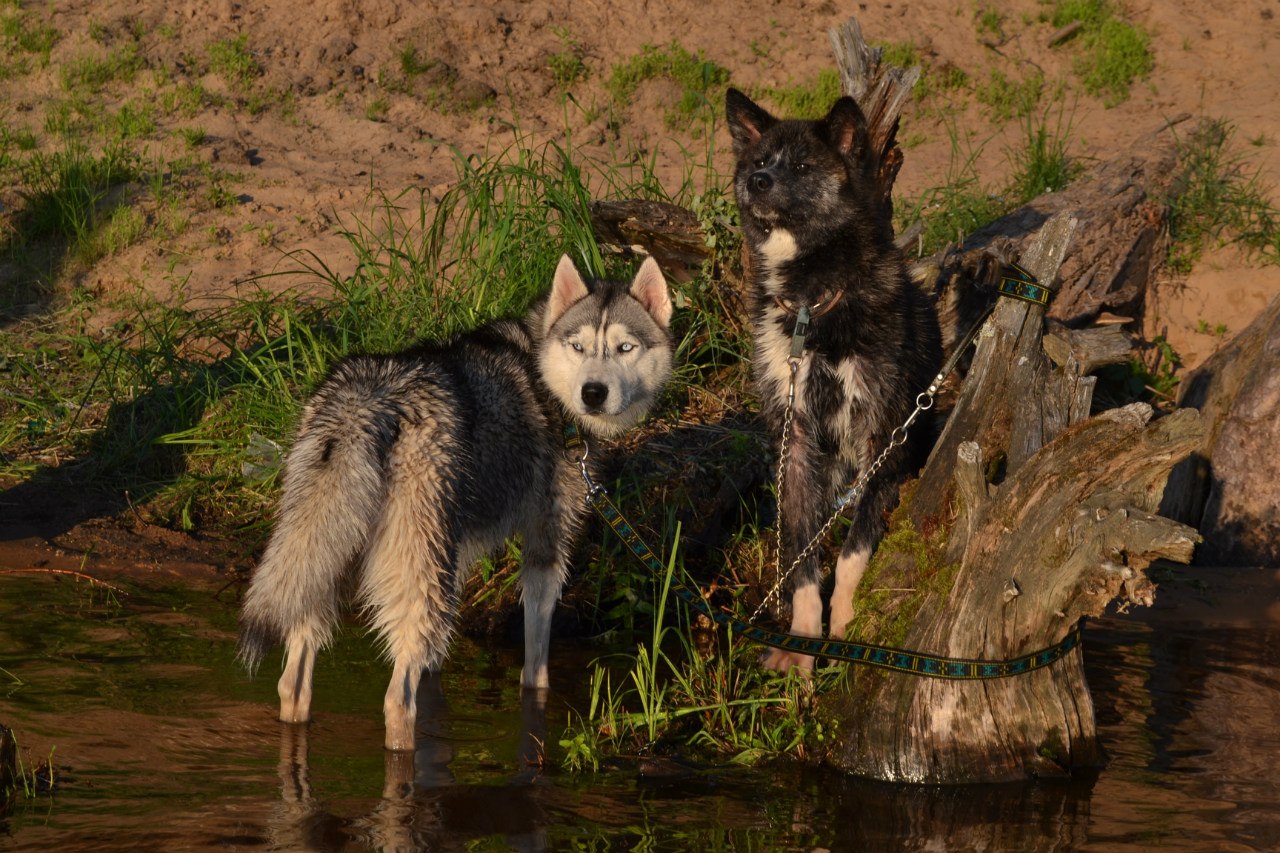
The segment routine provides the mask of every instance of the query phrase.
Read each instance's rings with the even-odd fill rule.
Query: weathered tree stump
[[[1144,572],[1156,558],[1188,562],[1199,536],[1191,527],[1155,515],[1170,469],[1199,445],[1201,431],[1199,414],[1189,409],[1152,422],[1152,409],[1143,403],[1088,418],[1094,381],[1083,370],[1115,355],[1106,335],[1060,336],[1053,346],[1061,362],[1056,368],[1043,347],[1044,307],[1003,298],[980,336],[970,373],[925,470],[876,556],[855,602],[874,602],[874,613],[853,622],[853,631],[884,631],[886,626],[908,624],[895,644],[941,656],[998,660],[1012,659],[1059,642],[1081,617],[1101,615],[1110,604],[1151,604],[1155,588]],[[1092,704],[1078,652],[1044,669],[995,681],[948,681],[852,667],[844,690],[829,703],[846,733],[827,760],[849,772],[888,780],[937,783],[1002,781],[1066,773],[1101,762]],[[1060,213],[1043,226],[1020,263],[1044,283],[1052,283],[1075,233],[1075,216]],[[859,640],[889,640],[861,633]]]

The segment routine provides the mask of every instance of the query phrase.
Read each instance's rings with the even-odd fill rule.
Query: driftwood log
[[[1053,324],[1081,328],[1101,318],[1116,322],[1141,319],[1147,292],[1168,252],[1168,196],[1177,179],[1178,146],[1177,129],[1188,117],[1179,116],[1161,124],[1135,142],[1130,150],[1098,165],[1062,190],[1041,195],[1020,208],[969,235],[960,245],[915,261],[915,277],[936,295],[944,331],[944,347],[949,351],[956,339],[995,298],[991,288],[982,286],[989,281],[993,258],[1017,257],[1051,217],[1069,211],[1077,220],[1075,238],[1058,274],[1062,285],[1047,313]]]
[[[1099,167],[1068,189],[1035,200],[955,247],[917,264],[916,279],[938,296],[940,312],[952,320],[952,346],[972,315],[996,302],[930,460],[898,509],[858,591],[850,637],[950,657],[1008,660],[1057,643],[1081,618],[1152,602],[1155,589],[1145,570],[1158,559],[1188,562],[1200,537],[1194,528],[1157,515],[1170,470],[1202,443],[1199,413],[1188,408],[1160,417],[1145,403],[1094,414],[1092,370],[1127,358],[1131,345],[1117,325],[1091,326],[1105,311],[1139,316],[1148,284],[1161,260],[1167,211],[1159,200],[1173,178],[1177,150],[1166,126],[1143,142],[1144,148]],[[841,733],[824,760],[850,773],[884,780],[929,783],[990,782],[1061,775],[1101,762],[1095,719],[1079,651],[1046,668],[998,680],[952,681],[851,666],[842,687],[822,700]],[[901,157],[894,140],[911,75],[886,72],[852,21],[832,35],[845,87],[871,119],[882,212],[886,217]],[[1014,259],[1058,292],[1050,308],[995,296],[992,286],[1001,264]],[[628,240],[644,247],[644,227],[632,220]]]

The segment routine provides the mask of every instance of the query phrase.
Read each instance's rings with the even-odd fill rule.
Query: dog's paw
[[[814,667],[814,657],[770,647],[762,655],[760,661],[762,667],[779,672],[786,673],[794,669],[805,675],[811,674]]]

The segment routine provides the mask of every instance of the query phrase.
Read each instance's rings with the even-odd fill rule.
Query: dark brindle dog
[[[909,280],[903,257],[894,245],[891,224],[873,201],[874,174],[865,118],[852,98],[839,98],[823,120],[778,120],[737,90],[727,92],[727,115],[737,161],[733,183],[744,232],[752,253],[751,307],[755,338],[754,377],[766,420],[779,446],[789,419],[780,484],[781,565],[784,572],[831,514],[836,496],[876,459],[940,367],[941,351],[938,321],[930,299]],[[839,557],[830,609],[830,635],[841,637],[853,613],[853,596],[903,481],[922,464],[930,436],[916,425],[905,447],[893,450],[867,486]],[[811,555],[792,574],[792,634],[821,636],[820,563]],[[802,309],[807,309],[810,324],[794,368],[794,404],[788,405],[792,376],[792,339]],[[812,658],[772,649],[765,663],[772,668],[812,667]]]

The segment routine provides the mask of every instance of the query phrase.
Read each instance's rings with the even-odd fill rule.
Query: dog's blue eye
[[[629,353],[635,348],[633,344],[628,342],[623,344],[619,345],[618,350],[621,353]]]
[[[584,351],[584,348],[582,344],[577,342],[570,342],[570,346],[572,347],[574,351],[580,353]]]

